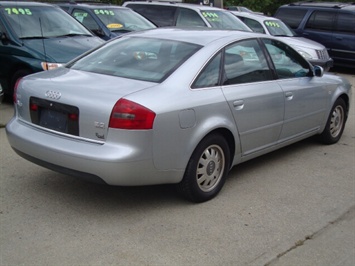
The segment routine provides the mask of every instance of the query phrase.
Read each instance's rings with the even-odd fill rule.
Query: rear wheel
[[[333,144],[337,142],[338,142],[342,135],[345,126],[346,118],[346,105],[343,99],[339,98],[340,99],[337,99],[331,110],[326,126],[323,132],[321,133],[320,138],[321,141],[326,144]]]
[[[179,192],[187,199],[194,202],[203,202],[211,199],[217,195],[224,185],[226,177],[229,171],[230,161],[230,153],[227,141],[220,134],[212,134],[205,137],[196,148],[189,161],[182,181],[178,185]]]

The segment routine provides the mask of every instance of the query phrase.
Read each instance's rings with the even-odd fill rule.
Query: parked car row
[[[0,81],[6,94],[11,95],[17,79],[25,75],[54,68],[69,61],[82,53],[91,49],[102,43],[94,34],[105,41],[128,32],[151,29],[166,26],[190,27],[192,26],[234,30],[260,32],[280,37],[314,65],[321,65],[327,72],[333,65],[333,59],[329,57],[328,51],[336,60],[335,64],[343,64],[354,65],[354,35],[345,34],[354,32],[353,21],[355,16],[351,6],[347,5],[336,11],[343,10],[348,13],[334,15],[334,20],[343,21],[346,26],[340,41],[339,33],[335,38],[325,40],[315,37],[314,29],[306,33],[300,33],[312,39],[316,39],[318,43],[305,38],[296,37],[292,31],[284,23],[279,20],[249,12],[234,12],[234,17],[231,12],[213,7],[180,3],[132,1],[124,2],[124,7],[104,4],[65,2],[56,3],[59,8],[49,4],[29,2],[0,1],[0,61],[8,63],[0,65]],[[293,27],[309,27],[305,20],[313,21],[316,15],[311,15],[314,7],[309,4],[285,5],[275,14],[288,22]],[[305,18],[296,23],[289,14],[294,12],[297,17],[302,13]],[[326,47],[320,43],[330,44],[334,39],[339,48]],[[80,23],[75,22],[73,18],[61,12],[60,8],[70,14]],[[322,21],[321,14],[317,14],[317,21]],[[340,22],[331,24],[340,28]],[[327,6],[326,12],[335,11]]]

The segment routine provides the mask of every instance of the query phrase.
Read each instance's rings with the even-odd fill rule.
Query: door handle
[[[240,110],[244,108],[244,100],[237,100],[233,102],[233,106],[236,110]]]
[[[291,92],[286,92],[285,95],[286,100],[292,100],[293,98],[293,93]]]

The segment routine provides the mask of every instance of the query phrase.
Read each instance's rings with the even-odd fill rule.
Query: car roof
[[[275,20],[280,21],[280,19],[274,17],[270,17],[262,15],[256,14],[245,12],[233,11],[229,11],[232,13],[237,16],[253,19],[257,21],[262,22],[266,20]]]
[[[23,1],[0,1],[0,6],[5,6],[3,7],[10,6],[12,7],[17,6],[46,6],[53,7],[53,5],[48,3],[33,2]]]
[[[173,6],[182,7],[195,10],[216,10],[228,12],[229,11],[216,7],[209,6],[203,5],[194,4],[175,2],[159,2],[151,1],[153,2],[139,1],[128,1],[124,3],[124,5],[131,4],[142,4],[149,5],[168,6]]]
[[[294,6],[306,8],[315,8],[319,9],[320,8],[329,9],[333,8],[334,9],[338,9],[355,10],[355,3],[351,3],[333,2],[296,2],[292,3],[284,5],[286,7],[294,7]]]
[[[73,2],[69,1],[71,2],[56,2],[55,4],[59,6],[74,7],[78,7],[92,9],[100,8],[113,9],[129,9],[129,8],[121,6],[108,4],[107,3],[87,2],[79,3]]]
[[[204,28],[199,27],[193,28],[166,27],[165,27],[154,29],[153,30],[141,31],[131,33],[124,35],[128,37],[133,36],[152,38],[163,39],[192,43],[198,44],[204,46],[212,42],[223,39],[238,40],[240,39],[260,37],[266,38],[265,34],[261,34],[252,32],[247,32],[231,30],[221,30],[204,27]],[[267,38],[271,37],[272,36],[267,36]]]

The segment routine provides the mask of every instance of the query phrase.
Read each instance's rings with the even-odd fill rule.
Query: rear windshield
[[[232,30],[251,31],[248,27],[235,16],[232,13],[223,11],[213,10],[202,10],[201,12],[202,16],[206,19],[211,26],[212,28],[228,30]]]
[[[92,34],[84,27],[68,14],[59,8],[48,6],[32,7],[30,6],[22,7],[18,4],[14,3],[14,7],[3,7],[0,11],[19,38],[23,39],[38,38],[45,38],[65,36],[76,35],[87,35],[92,36]]]
[[[161,82],[165,79],[185,61],[201,48],[201,46],[194,44],[182,42],[158,39],[154,39],[137,37],[123,37],[111,42],[70,64],[68,67],[73,69],[114,76],[139,80],[154,82]]]

